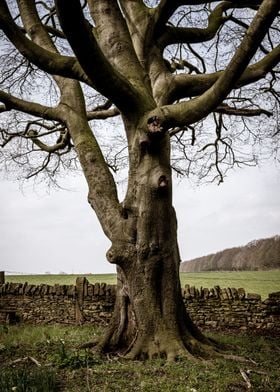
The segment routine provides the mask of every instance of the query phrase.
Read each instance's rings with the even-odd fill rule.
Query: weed
[[[100,363],[100,359],[95,356],[91,351],[87,350],[72,350],[66,351],[65,344],[66,343],[62,343],[60,348],[57,353],[53,354],[50,358],[54,366],[63,369],[63,368],[76,369],[83,367],[86,368]]]

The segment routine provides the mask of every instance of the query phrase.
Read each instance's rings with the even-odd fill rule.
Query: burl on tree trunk
[[[195,355],[204,356],[214,350],[211,344],[192,322],[187,314],[182,298],[179,276],[179,268],[180,260],[177,242],[177,225],[175,212],[172,206],[172,187],[170,161],[170,142],[168,134],[164,132],[157,118],[151,118],[148,122],[148,133],[138,129],[134,140],[130,147],[131,167],[129,179],[128,193],[123,204],[123,225],[107,254],[108,261],[117,265],[117,294],[113,318],[107,332],[98,347],[101,351],[108,351],[119,352],[128,358],[151,358],[159,356],[172,360],[179,356],[190,356]]]

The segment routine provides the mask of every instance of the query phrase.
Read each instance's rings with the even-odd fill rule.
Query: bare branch
[[[34,144],[40,148],[41,150],[49,153],[53,153],[60,150],[64,150],[66,148],[71,149],[71,147],[73,147],[70,143],[70,134],[68,130],[64,128],[61,128],[59,134],[60,134],[55,144],[51,146],[45,143],[40,140],[41,137],[46,136],[46,134],[50,134],[51,133],[49,132],[42,134],[38,134],[37,130],[30,129],[30,127],[29,126],[26,132],[26,136],[30,138]],[[50,132],[52,133],[56,132],[56,129],[54,132],[54,130]]]
[[[10,94],[0,91],[0,101],[5,104],[6,111],[8,110],[15,109],[23,112],[29,114],[47,119],[54,120],[59,120],[60,118],[58,110],[55,108],[48,107],[37,103],[26,101],[22,99],[16,97]]]
[[[115,106],[114,108],[105,110],[96,110],[87,112],[87,116],[88,120],[102,120],[108,118],[114,117],[119,115],[120,113],[120,112]]]
[[[188,96],[190,97],[197,96],[203,93],[213,86],[225,71],[221,71],[210,74],[180,74],[172,76],[173,83],[172,84],[169,92],[171,101],[177,100]],[[280,62],[280,44],[259,61],[247,67],[247,68],[235,84],[233,88],[239,88],[262,79],[266,74],[272,71],[275,66]]]
[[[155,13],[154,17],[155,21],[155,34],[157,37],[161,34],[165,24],[167,23],[170,18],[177,9],[178,8],[183,5],[197,5],[205,3],[205,1],[203,0],[188,0],[190,1],[184,0],[175,0],[171,1],[167,0],[162,0],[159,6],[155,9]],[[211,0],[207,2],[209,3],[213,2],[216,0]]]
[[[4,31],[6,35],[24,57],[28,58],[32,63],[36,65],[41,69],[49,73],[72,78],[76,78],[86,83],[90,84],[89,80],[85,75],[78,62],[74,57],[64,56],[47,50],[34,43],[25,36],[20,28],[15,23],[4,0],[0,0],[0,28]]]
[[[156,116],[161,117],[164,126],[169,127],[172,125],[185,125],[193,123],[201,119],[207,115],[213,110],[225,99],[227,95],[235,85],[237,81],[245,70],[249,62],[279,11],[280,7],[278,0],[264,0],[240,45],[226,69],[212,87],[199,97],[194,99],[170,106],[164,106],[159,110],[149,113],[149,117]]]
[[[258,108],[258,109],[238,108],[230,107],[229,105],[223,104],[219,106],[214,110],[217,113],[225,114],[230,115],[243,116],[250,117],[264,115],[270,117],[274,114],[273,113],[264,109]]]
[[[122,75],[112,65],[104,55],[92,32],[92,26],[85,20],[79,0],[56,0],[56,6],[58,11],[58,15],[63,30],[66,35],[68,40],[80,63],[90,79],[96,87],[98,91],[112,101],[123,112],[128,114],[132,111],[137,111],[140,106],[146,106],[146,102],[147,96],[143,97],[143,91],[137,89]],[[75,24],[75,29],[72,28]]]
[[[44,160],[41,167],[40,168],[36,170],[31,172],[31,173],[26,176],[26,179],[29,179],[36,176],[41,172],[45,170],[50,162],[51,157],[51,153],[49,153]]]
[[[160,39],[160,43],[162,47],[176,43],[196,43],[205,42],[211,40],[215,36],[217,32],[220,28],[229,18],[223,16],[223,12],[233,6],[231,2],[221,2],[210,14],[208,20],[208,24],[207,28],[184,28],[168,26],[165,27],[165,31]]]

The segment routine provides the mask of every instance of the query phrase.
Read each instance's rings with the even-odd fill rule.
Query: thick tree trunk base
[[[215,343],[205,337],[193,323],[187,313],[182,297],[179,275],[179,258],[176,243],[173,247],[168,245],[163,252],[153,248],[151,254],[144,253],[144,257],[140,259],[138,250],[137,258],[132,258],[128,261],[124,261],[122,267],[118,266],[117,270],[118,274],[117,291],[114,312],[110,325],[96,348],[100,353],[114,353],[128,359],[150,359],[158,357],[172,361],[180,357],[192,359],[197,358],[212,358],[219,353],[219,348]],[[110,256],[117,254],[116,248],[110,250]],[[121,260],[119,255],[117,260]]]
[[[107,353],[117,355],[125,359],[132,360],[143,360],[148,359],[163,358],[169,361],[174,361],[181,358],[192,360],[201,359],[211,359],[220,357],[224,355],[218,345],[218,344],[204,337],[203,342],[195,337],[191,336],[185,337],[179,336],[174,336],[174,334],[164,331],[155,335],[147,334],[141,334],[137,332],[127,347],[119,344],[110,337],[112,333],[112,325],[108,332],[101,340],[96,347],[97,352],[104,354]]]
[[[151,309],[146,309],[148,316],[148,322],[146,319],[140,323],[139,322],[129,298],[126,294],[117,296],[113,318],[106,332],[97,345],[96,350],[100,353],[108,353],[115,354],[123,358],[133,360],[139,360],[159,358],[164,358],[168,361],[173,361],[179,358],[186,358],[192,360],[196,358],[205,359],[221,356],[221,352],[217,343],[203,335],[199,329],[194,325],[188,316],[184,305],[182,299],[178,299],[176,306],[177,311],[173,318],[166,319],[164,314],[153,313],[151,318]]]

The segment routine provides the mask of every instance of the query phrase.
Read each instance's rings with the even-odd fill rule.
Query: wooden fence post
[[[5,282],[5,271],[0,271],[0,284],[4,284]]]
[[[76,294],[76,299],[75,314],[76,322],[77,324],[81,324],[84,322],[83,307],[84,298],[85,292],[85,286],[87,286],[88,282],[86,278],[84,277],[78,277],[76,280],[76,289],[77,287]]]

